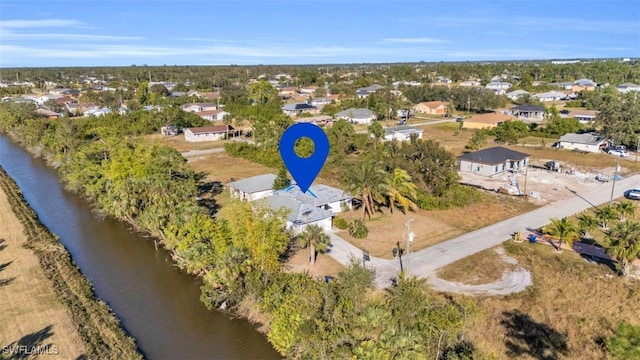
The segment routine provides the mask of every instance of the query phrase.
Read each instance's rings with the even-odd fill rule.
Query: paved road
[[[504,221],[483,228],[410,254],[403,257],[404,269],[413,275],[421,277],[428,277],[440,268],[478,252],[498,245],[511,237],[511,233],[520,231],[525,237],[529,229],[534,229],[547,225],[550,218],[560,218],[573,215],[594,206],[607,203],[611,195],[612,183],[600,184],[594,189],[583,194],[575,193],[569,189],[560,189],[556,191],[571,191],[575,196],[569,199],[560,201]],[[378,286],[383,287],[390,285],[390,279],[398,274],[400,268],[398,259],[390,260],[373,258],[366,264],[376,269],[376,282]],[[330,255],[343,264],[347,264],[351,255],[362,262],[362,251],[331,232],[330,236],[333,244]],[[627,189],[640,186],[640,175],[635,175],[616,182],[613,197],[617,198],[623,196],[623,192]]]

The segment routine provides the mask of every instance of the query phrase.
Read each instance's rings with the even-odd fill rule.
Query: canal
[[[245,320],[232,318],[219,311],[209,311],[199,300],[200,292],[198,280],[178,270],[165,251],[155,249],[153,241],[132,231],[124,224],[109,218],[101,218],[94,213],[88,203],[78,196],[65,190],[59,180],[56,171],[47,166],[43,160],[34,158],[4,135],[0,135],[0,164],[16,182],[44,225],[57,235],[72,255],[73,259],[82,272],[94,285],[96,294],[109,305],[120,319],[127,332],[134,337],[146,358],[153,359],[279,359],[278,355],[265,338],[252,324]]]

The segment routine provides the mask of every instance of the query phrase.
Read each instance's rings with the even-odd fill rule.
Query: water
[[[98,296],[107,302],[121,320],[124,327],[136,340],[145,357],[152,359],[279,359],[278,355],[262,335],[247,320],[233,319],[219,311],[209,311],[199,300],[199,282],[193,277],[183,273],[173,266],[170,258],[165,251],[155,249],[153,241],[131,231],[124,224],[109,218],[101,219],[94,214],[87,202],[78,196],[63,189],[56,172],[39,159],[35,159],[5,136],[0,134],[0,164],[17,183],[29,203],[44,224],[59,237],[84,275],[90,279]]]

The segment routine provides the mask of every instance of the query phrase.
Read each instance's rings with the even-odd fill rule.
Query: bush
[[[334,226],[341,230],[347,229],[349,226],[349,225],[345,219],[339,217],[335,217],[337,218],[334,218],[333,223]]]
[[[349,225],[349,234],[355,238],[359,239],[363,239],[367,237],[368,235],[368,230],[363,221],[358,219],[352,221]]]

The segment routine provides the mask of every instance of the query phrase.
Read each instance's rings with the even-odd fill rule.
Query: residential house
[[[300,88],[299,92],[303,95],[313,95],[318,87],[319,86],[308,86],[306,87]]]
[[[532,98],[537,99],[542,102],[546,102],[555,101],[565,100],[568,96],[562,92],[554,91],[549,92],[539,93],[532,95]]]
[[[203,99],[211,101],[218,101],[221,97],[221,93],[218,91],[214,91],[216,92],[206,92],[200,93],[200,97]]]
[[[38,115],[39,115],[46,118],[47,119],[56,119],[61,115],[53,111],[48,110],[43,108],[40,108],[35,111]]]
[[[427,102],[422,102],[414,106],[413,109],[416,113],[435,115],[446,115],[447,113],[449,103],[441,101],[431,101]]]
[[[459,86],[468,87],[472,87],[481,86],[481,81],[477,80],[465,80],[467,81],[462,81],[459,85]]]
[[[550,84],[550,85],[566,90],[572,90],[572,88],[574,85],[574,83],[572,82],[554,82]]]
[[[333,213],[329,210],[313,206],[297,200],[288,196],[279,194],[267,197],[260,201],[269,205],[272,209],[277,210],[284,208],[288,211],[286,222],[287,229],[291,229],[296,234],[301,234],[309,225],[316,225],[325,230],[331,230]]]
[[[195,114],[201,117],[206,120],[213,121],[219,121],[223,120],[225,115],[230,115],[230,113],[220,110],[204,110],[206,111],[195,112]]]
[[[602,137],[595,133],[586,133],[580,134],[572,133],[568,133],[561,137],[557,143],[557,147],[562,149],[573,150],[588,151],[586,152],[598,153],[601,151],[602,147],[606,146],[607,143]]]
[[[355,124],[369,124],[376,119],[377,119],[377,115],[372,111],[368,109],[364,108],[350,108],[335,114],[336,119],[343,119]]]
[[[315,106],[305,102],[306,103],[301,103],[285,104],[282,108],[283,113],[290,116],[298,116],[304,113],[308,113],[315,114],[319,112],[318,108]]]
[[[385,128],[384,141],[391,141],[395,140],[400,141],[405,141],[409,140],[413,135],[418,139],[422,139],[423,135],[423,130],[414,127],[408,126],[398,126],[396,127]]]
[[[625,84],[621,84],[616,87],[617,90],[622,93],[627,93],[632,91],[636,91],[640,92],[640,85],[635,84],[631,83],[623,83]]]
[[[594,121],[597,116],[600,112],[595,110],[577,109],[573,109],[568,112],[567,117],[570,117],[578,119],[581,124],[588,124]]]
[[[319,116],[307,117],[300,117],[295,119],[294,122],[299,123],[310,123],[319,126],[323,126],[328,127],[332,125],[333,119],[331,116],[325,115],[317,115]]]
[[[320,97],[309,100],[309,102],[312,106],[321,107],[328,104],[331,104],[333,100],[330,96],[326,96],[328,97]]]
[[[277,176],[274,174],[264,174],[240,180],[231,182],[227,184],[230,190],[230,197],[244,201],[253,201],[274,195],[273,184]]]
[[[336,214],[353,208],[352,199],[354,198],[342,190],[323,184],[311,185],[307,191],[304,194],[298,186],[291,186],[274,192],[274,195],[286,196],[292,198],[309,205],[330,211],[334,214]]]
[[[517,101],[523,96],[530,94],[530,93],[524,90],[517,90],[510,92],[506,93],[506,95],[509,99],[513,101]]]
[[[372,85],[367,87],[356,89],[356,94],[358,98],[365,98],[371,94],[382,88],[383,87],[377,84]]]
[[[486,88],[493,90],[496,94],[506,94],[506,91],[512,87],[512,84],[508,82],[496,81],[492,81],[486,85]]]
[[[508,112],[509,114],[518,118],[526,122],[541,122],[544,118],[545,107],[536,105],[528,105],[525,104],[512,107]]]
[[[65,95],[65,92],[69,91],[71,89],[65,88],[56,88],[54,89],[50,89],[49,92],[50,94],[55,95]]]
[[[400,86],[419,86],[423,85],[419,82],[415,81],[396,81],[392,83],[392,86],[396,89]]]
[[[188,103],[183,105],[182,106],[182,110],[188,112],[195,112],[193,113],[201,112],[205,111],[218,110],[218,105],[215,103]]]
[[[507,171],[518,171],[528,165],[530,155],[503,147],[497,146],[461,155],[457,157],[460,167],[460,171],[486,176],[492,176]]]
[[[189,142],[218,141],[226,139],[228,135],[234,131],[233,127],[229,125],[214,125],[216,126],[197,127],[184,129],[185,140]]]
[[[474,129],[493,128],[498,126],[506,121],[513,120],[517,120],[513,116],[501,113],[494,113],[479,114],[471,117],[463,121],[463,128]]]

